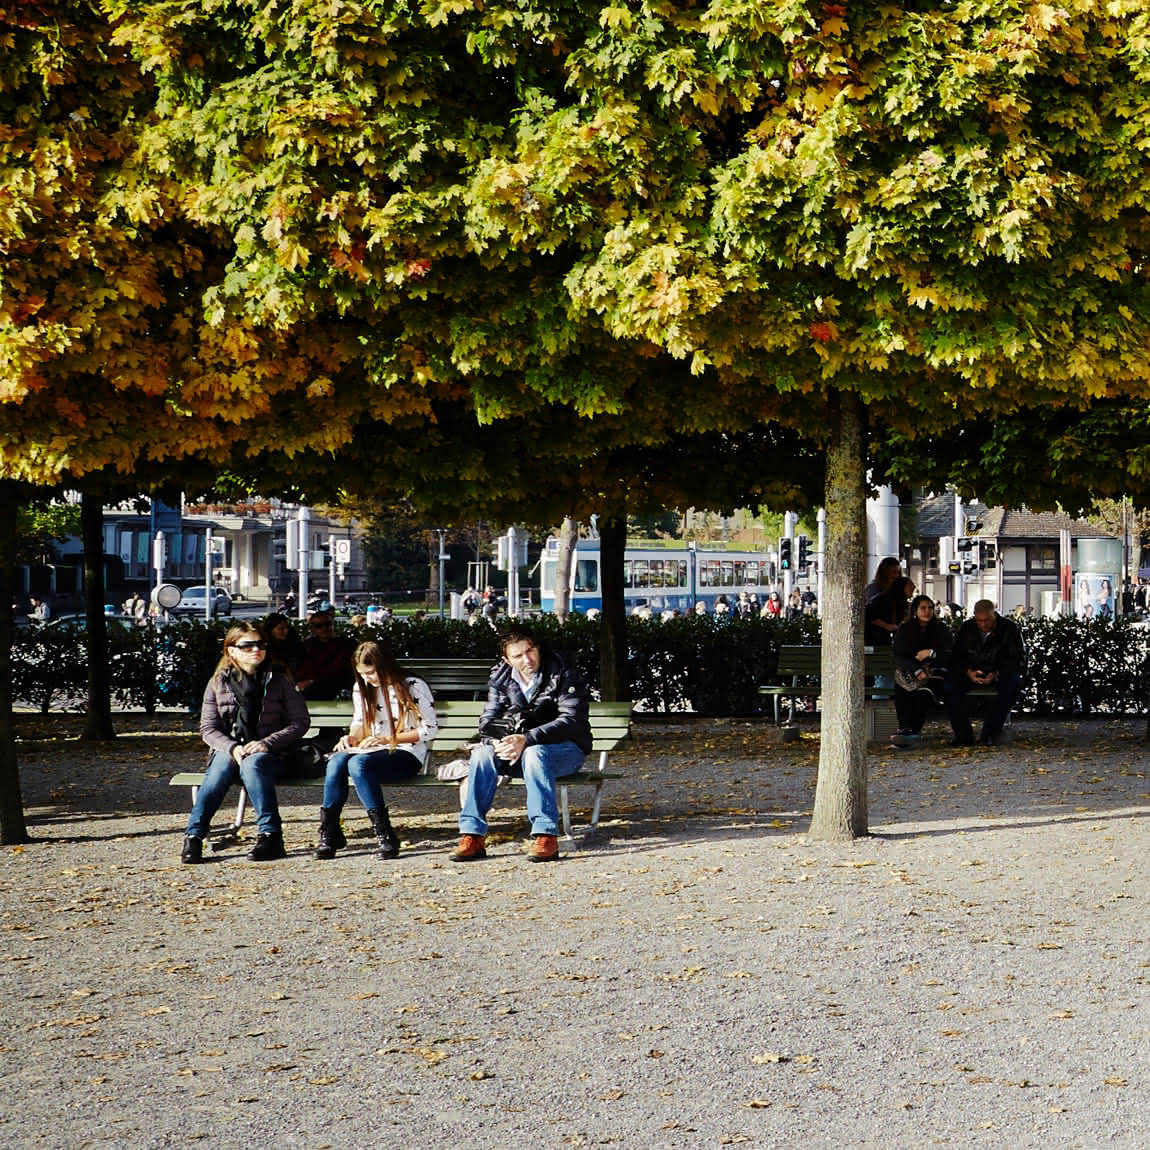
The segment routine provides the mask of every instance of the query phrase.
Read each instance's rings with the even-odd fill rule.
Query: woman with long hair
[[[353,717],[349,733],[341,738],[327,763],[316,859],[330,859],[347,844],[340,826],[340,816],[347,799],[349,775],[377,836],[380,858],[394,858],[399,854],[400,840],[391,824],[380,784],[412,777],[422,770],[438,727],[431,690],[422,679],[406,675],[389,651],[376,641],[361,642],[354,654]]]
[[[292,620],[285,614],[278,612],[271,612],[264,620],[263,629],[268,641],[268,665],[277,666],[294,676],[296,670],[304,655],[303,641],[292,625]]]
[[[930,688],[932,678],[938,680],[946,671],[953,646],[953,633],[947,625],[936,617],[933,600],[929,596],[919,594],[911,601],[909,617],[896,630],[893,640],[893,652],[895,664],[895,688],[894,699],[899,729],[892,738],[893,745],[902,747],[914,745],[921,732],[935,698]]]
[[[864,590],[864,603],[887,591],[896,578],[902,574],[900,560],[892,555],[882,559],[877,566],[874,577]]]
[[[287,674],[266,666],[267,642],[263,632],[253,623],[243,622],[231,625],[224,638],[222,656],[206,688],[200,717],[200,733],[210,750],[209,762],[186,828],[181,857],[183,863],[203,862],[203,840],[230,786],[237,781],[245,787],[257,816],[258,839],[247,857],[255,862],[284,857],[285,853],[275,783],[281,765],[279,754],[296,745],[306,732],[310,723],[306,705]]]

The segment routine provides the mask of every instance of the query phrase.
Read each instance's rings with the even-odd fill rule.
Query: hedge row
[[[752,714],[760,709],[757,686],[774,680],[780,644],[819,642],[817,618],[730,620],[689,616],[668,621],[628,619],[632,697],[643,710],[669,712],[689,709],[712,716]],[[1122,620],[1041,619],[1023,621],[1030,664],[1021,709],[1034,714],[1146,713],[1150,686],[1147,632]],[[206,682],[216,664],[227,622],[181,621],[158,630],[113,625],[109,634],[112,692],[116,704],[153,711],[159,705],[197,708]],[[62,626],[20,629],[13,650],[13,697],[46,711],[55,706],[83,706],[87,672],[82,630]],[[340,629],[358,639],[375,638],[389,645],[398,658],[469,657],[498,658],[497,634],[489,627],[433,618],[416,623],[396,620],[355,629],[340,623]],[[543,616],[531,624],[540,637],[572,655],[590,684],[599,682],[599,624],[578,616],[562,624],[553,616]]]

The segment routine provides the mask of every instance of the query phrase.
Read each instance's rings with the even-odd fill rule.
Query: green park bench
[[[563,831],[570,838],[572,833],[568,792],[571,787],[593,787],[593,803],[589,827],[598,826],[604,787],[609,780],[621,778],[623,774],[607,770],[608,756],[630,738],[632,704],[628,702],[613,703],[591,702],[590,721],[593,744],[591,760],[597,764],[556,780]],[[436,704],[438,727],[425,772],[405,780],[382,784],[386,788],[413,787],[447,787],[461,793],[462,781],[459,777],[441,778],[435,773],[435,757],[465,757],[465,746],[474,740],[478,720],[486,703],[479,700],[445,700]],[[309,701],[308,708],[312,724],[308,737],[335,730],[347,731],[352,717],[352,702],[342,701]],[[204,776],[202,771],[177,773],[170,780],[170,785],[191,787],[193,804]],[[235,819],[226,833],[233,836],[242,828],[247,793],[240,787]],[[277,783],[277,789],[296,787],[322,787],[322,778],[290,779]],[[404,666],[414,670],[420,665],[412,660]],[[507,780],[513,785],[523,785],[521,778]]]

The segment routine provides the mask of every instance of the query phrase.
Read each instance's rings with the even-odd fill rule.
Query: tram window
[[[685,588],[687,585],[687,565],[685,561],[669,561],[667,565],[669,572],[667,586],[670,587]]]
[[[665,586],[664,571],[664,561],[660,560],[650,560],[650,586],[658,588]]]
[[[635,581],[634,586],[641,588],[646,588],[650,585],[649,580],[649,569],[648,562],[644,560],[634,560]]]
[[[699,564],[700,585],[705,587],[719,585],[720,574],[718,561],[714,560],[705,560]]]
[[[735,561],[734,566],[734,577],[736,586],[745,586],[747,582],[746,575],[746,563],[743,561]]]
[[[722,586],[734,586],[734,575],[733,564],[729,561],[723,561],[721,566],[722,570]]]
[[[751,586],[757,586],[760,582],[760,565],[758,561],[750,561],[746,564],[747,584]]]
[[[555,563],[544,562],[541,567],[541,580],[540,584],[542,593],[549,594],[554,594],[554,585]]]
[[[633,580],[633,561],[629,560],[624,560],[623,569],[623,582],[624,588],[630,588],[634,585]]]
[[[576,592],[596,592],[598,588],[598,568],[596,560],[581,559],[576,561],[575,582],[574,588]]]

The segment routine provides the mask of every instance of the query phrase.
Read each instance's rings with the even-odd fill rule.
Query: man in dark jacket
[[[954,735],[952,745],[971,745],[975,740],[970,720],[967,692],[974,687],[994,687],[996,697],[982,725],[979,742],[991,746],[997,741],[1007,718],[1020,695],[1025,664],[1025,651],[1021,633],[1016,623],[998,614],[992,602],[983,598],[974,604],[973,617],[962,624],[957,634],[951,659],[950,673],[944,684],[944,699]]]
[[[487,703],[479,722],[480,743],[471,753],[464,803],[460,816],[460,843],[451,857],[454,861],[471,861],[485,857],[486,815],[494,799],[500,775],[520,774],[524,777],[533,843],[528,857],[535,863],[558,859],[558,814],[554,780],[577,771],[592,748],[588,690],[577,669],[565,662],[555,651],[541,647],[531,632],[517,626],[501,638],[502,661],[491,669]]]

